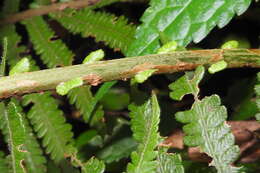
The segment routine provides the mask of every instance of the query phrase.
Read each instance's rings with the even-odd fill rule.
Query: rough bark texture
[[[35,92],[41,92],[41,91],[54,89],[59,83],[68,81],[77,77],[81,77],[86,84],[97,85],[105,81],[120,80],[126,80],[132,77],[139,72],[149,69],[157,69],[157,73],[170,73],[182,71],[191,70],[200,65],[210,66],[209,65],[221,60],[225,60],[228,64],[228,68],[239,68],[243,67],[260,68],[260,50],[256,49],[232,49],[228,50],[218,49],[214,49],[210,50],[183,51],[167,54],[158,54],[135,57],[124,58],[120,59],[106,61],[102,61],[86,65],[75,65],[71,66],[25,73],[13,76],[9,76],[0,78],[0,98],[6,98],[16,94],[21,94]]]

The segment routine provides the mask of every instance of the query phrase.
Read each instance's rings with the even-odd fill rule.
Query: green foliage
[[[181,156],[178,154],[169,154],[162,151],[160,151],[157,158],[158,164],[159,165],[157,169],[157,173],[184,173],[184,168],[182,163]]]
[[[239,42],[235,40],[230,40],[232,41],[228,41],[224,43],[221,47],[223,49],[233,49],[238,48],[239,44]]]
[[[193,80],[183,80],[188,78],[187,74],[176,82],[175,84],[171,84],[173,89],[176,89],[172,92],[178,93],[176,97],[171,97],[178,99],[178,100],[187,94],[193,94],[195,98],[195,102],[190,110],[176,113],[176,119],[181,122],[187,124],[182,128],[187,136],[184,137],[184,143],[189,146],[199,146],[201,150],[209,155],[213,159],[210,165],[215,166],[218,172],[221,173],[239,172],[240,167],[239,169],[230,165],[236,160],[239,154],[239,147],[234,145],[234,137],[231,132],[229,127],[226,123],[227,116],[227,112],[225,106],[221,106],[221,102],[219,97],[215,95],[199,100],[198,95],[199,90],[198,85],[199,82],[203,76],[204,72],[204,67],[197,67]],[[176,88],[177,83],[180,86],[189,86],[191,90],[184,90],[181,88]],[[195,79],[200,79],[195,81],[197,82],[192,81]]]
[[[160,114],[160,110],[155,93],[151,97],[147,102],[140,106],[133,105],[133,104],[129,106],[131,121],[131,128],[134,134],[133,135],[136,140],[139,144],[136,152],[135,150],[131,155],[132,163],[129,163],[127,167],[127,173],[150,173],[155,172],[157,164],[154,160],[157,156],[157,152],[153,149],[158,145],[160,137],[158,131],[158,127]]]
[[[260,122],[260,73],[258,73],[257,76],[257,81],[258,81],[256,85],[255,86],[255,91],[257,96],[256,99],[256,104],[258,109],[258,113],[255,115],[256,119]]]
[[[160,54],[174,52],[177,50],[178,45],[176,41],[171,41],[165,44],[157,50],[157,53]]]
[[[196,98],[199,92],[199,88],[198,85],[201,80],[202,80],[204,73],[205,69],[201,66],[199,66],[194,73],[193,78],[191,73],[188,73],[180,78],[175,82],[169,85],[169,88],[174,91],[170,93],[170,97],[175,100],[181,100],[184,95],[189,94],[193,94]]]
[[[147,69],[149,70],[145,70],[137,73],[132,80],[131,83],[136,83],[134,82],[138,83],[142,83],[147,80],[150,76],[152,76],[153,73],[157,71],[157,69]]]
[[[98,153],[98,158],[102,159],[104,162],[109,163],[116,161],[118,161],[121,159],[129,156],[131,152],[132,152],[136,149],[137,145],[136,141],[129,137],[127,137],[122,139],[118,141],[117,141],[106,147],[99,152]]]
[[[132,56],[149,54],[156,53],[156,51],[160,46],[160,42],[159,38],[161,33],[162,33],[171,40],[177,41],[180,46],[185,46],[193,40],[196,44],[200,41],[217,25],[221,28],[223,27],[231,20],[235,13],[239,15],[241,14],[249,7],[251,0],[231,0],[227,1],[219,0],[188,0],[184,1],[174,0],[150,0],[150,7],[146,10],[141,19],[143,23],[142,25],[138,27],[135,37],[136,39],[132,44],[127,51],[127,56]]]
[[[199,86],[204,74],[204,67],[198,67],[195,72],[188,72],[168,87],[173,90],[169,95],[176,100],[181,100],[185,94],[193,94],[195,101],[190,110],[176,113],[176,119],[180,122],[186,124],[183,129],[186,135],[183,140],[187,146],[197,146],[212,158],[210,165],[187,161],[187,147],[179,151],[181,154],[168,153],[160,148],[163,139],[159,135],[159,123],[160,109],[155,94],[143,104],[138,106],[148,95],[146,91],[154,88],[163,104],[162,111],[165,118],[170,112],[177,111],[190,106],[190,97],[177,104],[163,102],[168,91],[164,86],[166,80],[177,77],[170,75],[157,83],[152,80],[144,82],[156,71],[152,69],[140,72],[134,77],[135,83],[128,88],[125,83],[121,82],[112,89],[117,81],[107,82],[98,87],[82,86],[83,82],[80,77],[57,87],[57,93],[63,95],[68,93],[68,97],[62,97],[53,92],[37,93],[24,96],[17,96],[16,100],[5,100],[0,103],[0,127],[3,137],[0,154],[0,172],[55,173],[77,173],[81,172],[90,173],[115,172],[148,173],[183,173],[185,168],[186,172],[216,172],[215,167],[220,173],[239,172],[257,172],[259,165],[253,167],[247,166],[242,169],[234,167],[232,164],[238,156],[239,150],[234,144],[234,138],[226,122],[228,113],[217,95],[202,98],[207,91],[199,94]],[[84,9],[62,9],[58,12],[43,17],[39,16],[21,21],[25,26],[10,24],[0,26],[0,40],[8,38],[8,44],[4,43],[2,47],[3,56],[0,71],[0,75],[4,76],[6,69],[11,69],[10,75],[16,74],[28,71],[29,63],[31,71],[40,69],[35,63],[34,58],[41,67],[45,65],[49,68],[72,65],[72,61],[79,64],[82,52],[102,48],[106,51],[111,58],[118,57],[118,52],[114,53],[101,44],[90,45],[88,39],[76,40],[80,35],[74,36],[68,33],[79,34],[83,37],[95,37],[97,41],[103,41],[115,50],[120,50],[127,55],[132,56],[154,53],[167,53],[181,50],[192,41],[199,42],[217,25],[221,28],[227,24],[235,14],[241,15],[250,5],[251,0],[162,0],[150,0],[150,6],[143,15],[141,24],[136,31],[136,38],[134,42],[134,33],[135,27],[123,17],[117,17],[107,12],[112,12],[129,17],[131,22],[136,22],[144,5],[149,0],[104,0]],[[260,121],[260,72],[255,86],[256,100],[252,87],[249,92],[250,83],[239,81],[241,86],[228,88],[228,96],[222,101],[228,106],[232,119],[240,120],[247,119],[257,112],[256,119]],[[4,0],[0,17],[5,17],[13,13],[19,12],[19,7],[24,11],[30,2],[30,8],[39,8],[43,5],[50,4],[51,0],[29,0],[24,4],[17,0]],[[104,58],[104,53],[101,49],[90,54],[82,63],[91,63]],[[217,62],[209,67],[209,73],[215,73],[224,69],[229,65],[229,60]],[[238,46],[238,41],[230,41],[222,45],[221,49],[232,49]],[[60,109],[64,110],[70,122],[74,125],[75,142],[72,138],[73,134],[71,125],[65,122],[65,117]],[[61,40],[56,40],[56,33],[75,50],[75,56]],[[179,127],[169,121],[164,128],[170,131]],[[241,40],[239,34],[238,38],[214,40],[215,45],[225,40]],[[137,103],[129,106],[131,122],[125,109],[129,105],[130,101]],[[47,164],[43,154],[44,148],[49,155]],[[83,116],[83,121],[72,105],[73,103]],[[26,68],[18,71],[19,64],[23,64]],[[18,99],[22,101],[24,109],[19,106]],[[68,0],[56,0],[57,4]],[[133,137],[130,137],[131,133],[129,123],[133,132]],[[129,158],[131,153],[131,163],[126,162]],[[234,79],[230,77],[228,82],[232,83]],[[184,156],[185,160],[183,163],[180,155]],[[43,149],[39,146],[38,141],[42,143]],[[106,6],[115,2],[120,2],[107,7]],[[137,12],[132,10],[138,6]],[[37,57],[32,49],[36,50]],[[92,94],[91,89],[97,94]],[[234,98],[234,93],[239,96]],[[143,83],[139,87],[137,83]],[[8,143],[8,147],[3,144]]]
[[[99,160],[92,157],[92,158],[85,163],[83,169],[82,167],[82,172],[85,173],[103,173],[105,170],[105,164],[101,161],[99,161]]]
[[[50,68],[54,67],[61,66],[71,65],[72,61],[73,53],[63,44],[61,40],[52,40],[54,37],[54,33],[49,27],[43,19],[42,17],[37,16],[27,20],[22,23],[24,23],[26,27],[31,40],[37,53],[41,55],[41,58],[45,64],[47,64]]]
[[[42,152],[38,143],[33,134],[30,126],[22,113],[22,108],[18,105],[17,101],[13,99],[8,105],[7,110],[5,110],[2,120],[5,125],[1,128],[4,134],[6,135],[11,156],[11,165],[13,173],[23,172],[27,172],[32,173],[37,172],[42,173],[46,171],[45,165],[46,161],[42,154]],[[1,109],[5,109],[3,103],[1,103]]]
[[[15,65],[13,67],[10,71],[9,74],[10,76],[15,75],[22,73],[27,72],[30,70],[30,63],[28,58],[24,58],[22,59]]]
[[[61,95],[65,95],[72,89],[83,85],[83,80],[79,77],[74,79],[73,79],[66,82],[63,82],[58,85],[57,86],[56,88],[56,92]]]
[[[3,40],[3,51],[1,59],[0,72],[0,77],[5,75],[6,64],[7,52],[8,42],[7,37],[4,37]]]
[[[130,95],[127,93],[118,89],[110,89],[103,97],[100,101],[101,104],[103,105],[104,109],[111,110],[121,110],[125,108],[129,105],[130,101]]]
[[[96,104],[102,99],[102,98],[110,89],[116,82],[112,82],[114,81],[110,82],[107,82],[102,85],[99,89],[94,97],[93,96],[90,90],[92,88],[89,86],[84,86],[72,89],[68,94],[70,103],[73,104],[75,104],[78,109],[80,110],[83,115],[83,118],[85,122],[90,123],[90,125],[93,125],[100,121],[100,120],[103,116],[104,113],[102,109],[102,106]]]
[[[127,24],[127,20],[123,17],[118,18],[114,15],[102,12],[95,12],[86,8],[82,10],[76,12],[76,14],[74,10],[66,10],[58,14],[51,14],[51,17],[55,19],[59,22],[66,28],[70,31],[76,34],[79,33],[84,37],[94,36],[97,41],[103,41],[111,47],[114,48],[118,48],[122,50],[122,52],[126,52],[128,46],[132,42],[135,28],[131,25]]]
[[[24,105],[28,105],[30,103],[34,103],[28,114],[28,118],[29,118],[32,124],[35,131],[36,131],[39,138],[43,138],[42,143],[43,146],[46,147],[46,153],[50,154],[52,159],[57,162],[62,160],[66,154],[68,144],[71,140],[73,135],[71,131],[71,125],[66,123],[62,111],[58,109],[58,105],[56,100],[50,97],[50,93],[47,92],[41,95],[37,94],[32,94],[24,96],[23,103]]]
[[[96,61],[102,60],[104,58],[105,54],[103,50],[101,49],[97,50],[92,52],[84,59],[83,64],[88,64],[92,63]]]
[[[6,158],[5,159],[4,154],[1,150],[0,153],[0,172],[3,173],[9,173],[10,171],[8,167],[8,162]]]
[[[222,60],[223,61],[219,61],[211,65],[208,70],[209,72],[209,73],[213,74],[217,72],[221,71],[226,68],[227,68],[228,65],[226,61]]]

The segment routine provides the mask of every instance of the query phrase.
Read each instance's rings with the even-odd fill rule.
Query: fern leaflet
[[[90,122],[91,118],[92,110],[93,110],[92,106],[93,98],[92,94],[90,90],[91,86],[89,86],[85,85],[87,86],[83,86],[76,88],[72,89],[68,94],[69,101],[71,104],[75,104],[76,108],[79,109],[82,115],[85,122]],[[99,108],[95,113],[95,117],[103,117],[104,112],[103,111],[103,110]],[[92,122],[95,123],[97,122]],[[96,118],[98,119],[100,118]]]
[[[30,19],[26,20],[23,22],[25,25],[29,34],[30,38],[34,45],[34,47],[37,52],[37,53],[41,55],[41,58],[46,65],[50,68],[58,66],[62,66],[71,65],[72,61],[73,53],[63,44],[61,40],[55,40],[53,41],[51,40],[54,35],[53,31],[52,31],[43,19],[42,17],[38,16],[37,16]]]
[[[127,173],[150,173],[155,172],[157,166],[157,162],[153,160],[157,157],[157,152],[154,150],[158,143],[160,137],[158,133],[158,128],[160,113],[160,109],[157,100],[156,96],[153,94],[151,98],[147,102],[140,106],[132,105],[129,106],[130,111],[131,123],[131,128],[134,134],[133,135],[139,144],[137,150],[131,154],[132,163],[129,163],[127,167]]]
[[[105,41],[110,47],[114,48],[118,48],[125,52],[126,52],[128,46],[132,42],[135,28],[131,25],[127,24],[127,20],[123,17],[118,18],[114,15],[102,12],[95,12],[86,8],[82,10],[76,12],[73,10],[68,9],[63,12],[55,14],[51,14],[51,17],[58,21],[66,28],[70,31],[74,33],[80,33],[84,37],[94,36],[97,41]]]
[[[137,29],[135,37],[136,39],[129,48],[127,52],[127,56],[132,56],[149,54],[156,53],[156,51],[160,46],[160,33],[162,33],[171,40],[177,41],[179,46],[185,46],[193,40],[196,43],[200,41],[217,25],[221,28],[223,27],[231,20],[235,13],[239,15],[241,14],[249,7],[251,0],[230,0],[226,1],[220,0],[173,0],[150,0],[150,7],[146,10],[141,19],[141,21],[144,23]]]
[[[157,159],[158,163],[157,173],[184,173],[184,168],[182,164],[181,156],[178,154],[172,154],[163,152],[159,152]]]
[[[42,152],[39,145],[36,140],[28,123],[24,116],[21,112],[21,107],[19,106],[17,101],[13,99],[8,105],[7,111],[4,111],[4,116],[3,114],[2,122],[4,125],[2,129],[7,139],[9,147],[11,154],[12,172],[27,172],[32,173],[37,172],[42,173],[46,171],[45,165],[46,161],[44,157],[42,156]],[[1,109],[5,108],[4,107],[3,102],[1,105]]]
[[[5,157],[4,152],[0,151],[0,172],[3,173],[10,173],[10,171],[8,167],[8,162],[6,158]]]
[[[255,116],[258,122],[259,121],[260,123],[260,71],[257,75],[257,81],[258,81],[256,85],[255,84],[256,99],[256,103],[258,108],[258,112]]]
[[[187,124],[182,128],[187,136],[184,137],[184,143],[189,146],[199,146],[203,152],[207,153],[213,159],[210,165],[215,166],[219,173],[235,173],[240,171],[240,168],[234,167],[230,164],[235,161],[239,154],[239,150],[238,146],[234,145],[234,137],[230,130],[229,126],[225,122],[227,118],[227,112],[225,107],[220,105],[221,103],[220,99],[217,95],[213,95],[205,98],[201,100],[198,99],[198,90],[190,92],[190,90],[178,90],[178,88],[184,87],[195,88],[199,89],[197,85],[204,73],[204,68],[200,66],[196,70],[193,79],[189,80],[187,74],[183,77],[177,80],[177,82],[170,85],[170,88],[174,90],[173,92],[180,93],[175,98],[179,100],[184,95],[191,93],[195,96],[195,102],[190,110],[176,113],[176,119],[181,122]]]
[[[84,173],[103,173],[105,170],[105,164],[103,163],[104,162],[97,159],[92,157],[92,158],[85,163],[83,164],[82,171]]]
[[[71,140],[73,135],[71,131],[71,125],[66,123],[65,124],[65,119],[62,114],[62,111],[59,110],[57,102],[54,98],[50,97],[50,92],[46,92],[40,95],[38,94],[32,94],[24,96],[23,103],[24,105],[28,105],[30,102],[34,103],[28,114],[28,117],[33,125],[35,131],[36,131],[39,138],[43,138],[43,146],[46,147],[46,153],[50,154],[52,159],[57,162],[63,159],[66,154],[68,144]]]

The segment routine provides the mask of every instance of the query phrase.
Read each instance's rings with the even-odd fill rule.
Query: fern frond
[[[83,164],[82,171],[84,173],[103,173],[105,170],[105,163],[104,165],[103,161],[101,161],[93,157],[85,163]]]
[[[179,46],[185,46],[193,40],[196,44],[203,39],[217,24],[219,28],[224,27],[232,18],[235,14],[240,15],[249,7],[251,0],[230,0],[226,1],[220,0],[181,0],[150,0],[150,7],[146,10],[141,19],[143,23],[136,31],[135,37],[136,39],[129,48],[127,52],[127,56],[135,56],[139,55],[151,54],[155,53],[160,46],[160,37],[161,33],[170,40],[177,41]]]
[[[127,20],[123,17],[118,18],[114,15],[102,12],[95,12],[91,10],[87,9],[80,10],[75,12],[76,11],[68,9],[63,12],[55,14],[51,14],[51,17],[55,19],[71,32],[76,34],[79,33],[84,37],[94,36],[96,39],[96,41],[103,41],[111,47],[120,49],[124,52],[126,52],[128,46],[132,42],[135,29],[134,25],[127,24]]]
[[[28,113],[28,117],[33,125],[34,130],[36,131],[39,138],[43,138],[43,146],[46,147],[46,153],[50,154],[52,159],[57,162],[63,159],[67,151],[68,144],[71,140],[73,135],[71,131],[71,125],[66,123],[65,124],[65,119],[62,114],[64,114],[58,108],[57,101],[51,97],[49,92],[42,94],[32,94],[24,96],[23,103],[25,106],[32,102],[34,104]]]
[[[11,166],[13,172],[26,172],[33,173],[35,172],[44,173],[46,169],[45,166],[46,161],[42,154],[39,144],[37,142],[27,121],[22,113],[21,107],[19,106],[17,101],[13,99],[8,105],[7,111],[4,111],[2,120],[4,125],[2,130],[7,139],[10,152],[11,152]],[[3,102],[1,105],[1,109],[5,108],[4,107]]]
[[[83,116],[84,121],[87,122],[89,121],[91,114],[90,110],[92,109],[92,105],[91,104],[93,100],[93,98],[92,94],[90,90],[91,86],[86,85],[84,86],[79,87],[72,89],[73,90],[69,91],[68,96],[70,104],[75,104],[76,108],[80,110],[80,111]]]
[[[2,151],[0,151],[0,172],[3,173],[11,173],[9,167],[8,166],[8,162],[6,157],[5,156],[4,152]]]
[[[187,74],[183,77],[177,80],[177,82],[170,85],[170,88],[174,90],[173,92],[177,93],[174,98],[179,100],[185,95],[190,93],[194,95],[195,101],[190,110],[176,113],[176,119],[181,122],[187,124],[182,128],[187,136],[184,137],[184,143],[189,146],[199,146],[201,150],[209,155],[213,159],[210,165],[215,166],[219,173],[235,173],[240,171],[240,168],[235,167],[231,166],[231,165],[239,155],[239,147],[234,144],[234,137],[229,127],[225,122],[227,118],[227,112],[225,107],[221,105],[220,99],[217,95],[213,95],[205,98],[201,100],[198,99],[198,91],[199,93],[198,85],[204,73],[205,69],[201,66],[196,69],[193,79],[189,79]],[[190,88],[187,90],[182,88]]]
[[[158,143],[160,137],[158,133],[158,128],[160,113],[160,109],[157,100],[156,96],[153,94],[151,98],[147,102],[140,106],[132,105],[129,106],[130,111],[131,123],[131,128],[134,134],[133,135],[139,144],[137,150],[131,154],[132,163],[129,163],[127,167],[127,173],[151,173],[155,172],[157,164],[154,160],[158,153],[154,150]]]
[[[260,72],[258,73],[257,74],[257,81],[258,81],[256,85],[255,84],[256,99],[256,103],[258,110],[258,112],[255,116],[258,122],[259,121],[260,123]]]
[[[73,56],[75,56],[73,54],[66,46],[61,40],[55,40],[53,41],[51,40],[54,35],[54,33],[49,27],[42,17],[38,16],[37,16],[22,22],[24,23],[26,27],[31,40],[37,53],[41,55],[41,58],[46,65],[50,68],[58,66],[62,66],[71,65]]]
[[[158,164],[157,173],[184,173],[184,168],[182,162],[181,156],[178,154],[167,153],[163,152],[159,152],[158,156],[157,157]]]

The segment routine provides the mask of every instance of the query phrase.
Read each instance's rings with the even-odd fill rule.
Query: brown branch
[[[10,15],[0,21],[0,25],[9,24],[15,23],[22,20],[36,16],[39,16],[44,15],[49,13],[61,11],[67,8],[78,9],[89,6],[93,5],[99,2],[101,0],[79,0],[77,1],[71,1],[59,3],[51,4],[53,5],[41,6],[40,8],[32,9],[27,10],[22,12]]]
[[[205,65],[207,66],[221,60],[225,60],[228,64],[228,68],[239,68],[243,67],[260,68],[260,50],[256,49],[232,49],[228,50],[218,49],[213,49],[209,50],[183,51],[167,54],[158,54],[118,59],[113,60],[96,62],[92,64],[78,65],[71,66],[25,73],[17,75],[4,77],[0,77],[0,98],[5,98],[10,97],[15,94],[21,94],[41,91],[55,89],[58,84],[79,77],[83,79],[86,84],[97,85],[103,82],[115,80],[126,80],[134,76],[139,72],[149,69],[157,69],[157,73],[170,73],[182,71],[191,70],[200,65]]]

